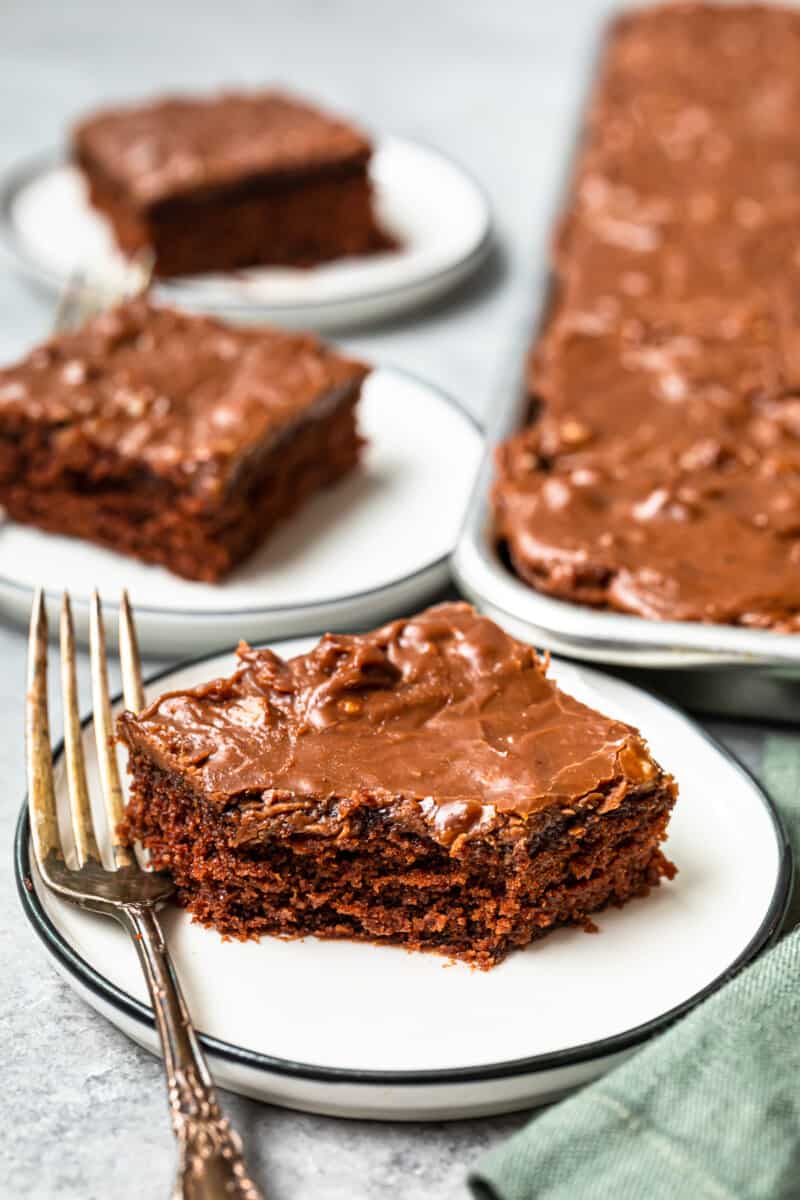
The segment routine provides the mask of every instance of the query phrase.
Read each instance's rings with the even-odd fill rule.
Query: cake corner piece
[[[308,653],[285,662],[271,651],[240,648],[238,667],[230,677],[169,694],[137,716],[126,712],[119,721],[119,736],[128,748],[132,790],[127,812],[127,835],[147,846],[155,865],[174,874],[180,900],[196,918],[228,936],[343,937],[435,951],[486,969],[558,925],[587,925],[596,911],[644,892],[675,871],[660,848],[678,790],[634,728],[596,712],[558,690],[534,651],[464,604],[446,604],[359,636],[327,635]]]

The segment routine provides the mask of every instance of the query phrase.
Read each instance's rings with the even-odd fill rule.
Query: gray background
[[[61,141],[66,123],[100,101],[141,96],[158,89],[279,81],[293,85],[379,129],[421,138],[446,150],[480,177],[493,203],[500,250],[471,286],[429,312],[346,339],[347,346],[373,359],[394,362],[428,377],[456,395],[481,419],[489,413],[537,279],[542,277],[548,227],[562,183],[599,25],[610,6],[602,0],[506,0],[491,5],[484,0],[302,0],[262,3],[167,0],[45,2],[0,0],[0,168]],[[2,1057],[0,1125],[7,1164],[0,1168],[0,1196],[68,1200],[133,1199],[169,1195],[173,1157],[160,1066],[79,1001],[57,977],[20,913],[10,869],[12,831],[24,790],[22,755],[23,635],[0,624],[0,811],[5,867],[0,873],[0,1053]],[[235,1122],[247,1140],[251,1165],[272,1200],[441,1199],[464,1196],[467,1165],[527,1119],[525,1115],[453,1124],[410,1126],[338,1121],[287,1112],[225,1096]],[[50,301],[32,294],[0,263],[0,361],[9,361],[46,333],[52,318]],[[713,729],[756,769],[764,735],[758,727],[725,723]]]

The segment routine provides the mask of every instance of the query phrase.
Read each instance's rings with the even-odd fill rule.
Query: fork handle
[[[154,909],[147,905],[130,905],[121,910],[122,922],[133,938],[148,985],[162,1048],[167,1080],[168,1103],[179,1151],[179,1162],[173,1200],[262,1200],[262,1195],[248,1176],[242,1155],[241,1140],[221,1111],[205,1059],[192,1023],[170,954]]]

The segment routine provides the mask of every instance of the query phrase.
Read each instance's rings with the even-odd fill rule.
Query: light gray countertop
[[[547,231],[563,180],[599,23],[610,6],[605,0],[567,0],[559,5],[512,0],[490,6],[483,0],[293,0],[226,0],[142,0],[121,6],[106,1],[5,0],[0,7],[0,70],[4,100],[0,113],[0,168],[60,141],[66,123],[97,102],[169,89],[282,80],[374,125],[439,145],[480,177],[492,200],[500,249],[475,282],[459,295],[430,311],[347,339],[350,349],[412,369],[455,394],[481,419],[487,415],[532,288],[543,273]],[[7,1164],[0,1169],[0,1196],[41,1200],[137,1200],[170,1194],[173,1158],[160,1065],[83,1004],[56,975],[21,914],[11,872],[11,840],[23,793],[22,718],[25,646],[21,632],[0,625],[0,811],[6,864],[0,875],[0,933],[3,963],[0,1020],[3,1072],[0,1113]],[[340,1121],[286,1112],[226,1095],[225,1100],[247,1143],[254,1172],[272,1200],[440,1200],[464,1195],[467,1166],[527,1119],[525,1115],[429,1126]],[[31,293],[0,262],[0,361],[10,360],[49,330],[51,303]],[[758,767],[765,729],[719,722],[711,728],[754,770]]]

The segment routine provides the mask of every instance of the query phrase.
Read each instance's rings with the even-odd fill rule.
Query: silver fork
[[[46,886],[81,907],[116,918],[133,938],[147,982],[164,1057],[169,1108],[180,1157],[172,1200],[261,1200],[261,1194],[246,1173],[239,1137],[222,1114],[155,910],[175,891],[168,876],[141,868],[117,830],[123,818],[123,795],[114,744],[103,617],[99,595],[94,591],[90,614],[90,635],[94,724],[103,797],[111,842],[111,868],[103,865],[94,828],[85,766],[78,701],[73,624],[68,593],[64,594],[60,621],[62,694],[64,713],[66,767],[75,864],[68,865],[62,847],[57,814],[48,714],[47,663],[48,625],[42,591],[34,599],[30,628],[26,730],[29,811],[33,849],[39,873]],[[138,713],[145,705],[134,620],[126,592],[120,606],[119,635],[125,707]]]

